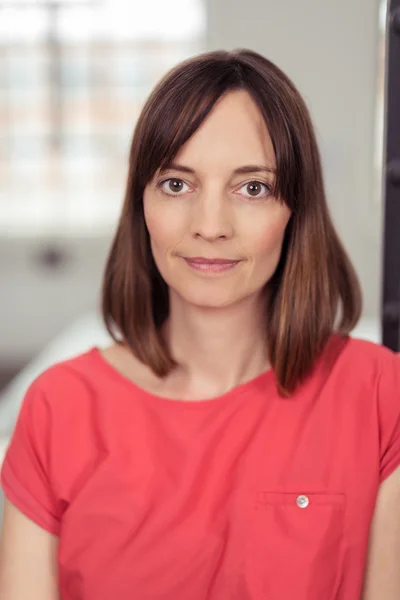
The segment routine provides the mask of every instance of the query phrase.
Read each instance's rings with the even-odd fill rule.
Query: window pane
[[[134,126],[144,100],[155,83],[171,66],[203,49],[205,20],[203,0],[153,0],[59,1],[17,2],[8,3],[0,1],[0,147],[2,166],[0,173],[0,233],[11,232],[39,235],[46,231],[63,234],[81,231],[94,235],[111,230],[119,213],[125,184],[129,144]]]

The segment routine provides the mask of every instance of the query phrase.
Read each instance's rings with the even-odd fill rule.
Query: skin
[[[213,397],[255,376],[268,367],[264,337],[259,326],[262,316],[261,291],[276,269],[290,212],[285,205],[268,195],[260,199],[248,198],[248,182],[274,183],[271,172],[234,174],[236,168],[246,165],[265,165],[275,169],[275,159],[270,138],[256,106],[244,92],[237,92],[222,99],[203,125],[181,150],[174,162],[192,169],[191,173],[171,169],[166,173],[158,174],[145,190],[145,214],[155,260],[162,275],[170,288],[171,313],[164,333],[180,366],[164,380],[159,381],[148,368],[141,364],[123,347],[111,346],[103,351],[104,357],[124,375],[151,392],[186,400]],[[58,600],[56,559],[57,539],[33,523],[6,500],[0,554],[0,600]],[[380,486],[371,532],[363,600],[400,600],[400,570],[398,566],[400,545],[400,468]],[[242,261],[234,270],[215,276],[193,271],[184,261],[183,256],[199,256],[238,259]],[[175,182],[171,187],[180,190],[178,197],[163,194],[159,182],[169,178],[178,179],[186,185]],[[168,182],[162,188],[168,192]]]

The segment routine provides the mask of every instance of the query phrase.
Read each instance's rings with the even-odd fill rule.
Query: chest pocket
[[[343,546],[342,541],[344,524],[345,498],[344,494],[257,492],[254,504],[250,509],[249,527],[247,531],[248,539],[246,555],[246,577],[248,587],[254,600],[333,600],[336,594],[342,563]]]

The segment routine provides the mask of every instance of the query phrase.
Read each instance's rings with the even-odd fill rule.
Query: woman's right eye
[[[159,186],[162,192],[168,195],[182,195],[189,190],[189,186],[181,180],[176,178],[170,178],[159,182]]]

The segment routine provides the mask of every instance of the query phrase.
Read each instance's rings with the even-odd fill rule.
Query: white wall
[[[360,277],[364,293],[365,306],[364,313],[369,316],[379,315],[381,258],[381,207],[377,198],[374,168],[374,146],[379,34],[379,0],[207,0],[209,20],[208,45],[210,49],[247,47],[260,52],[280,66],[292,79],[304,96],[310,108],[320,142],[325,171],[329,203],[335,223]]]
[[[110,243],[110,239],[74,239],[68,238],[55,240],[12,238],[0,239],[0,362],[3,368],[25,363],[51,340],[61,330],[81,315],[98,305],[100,287],[103,269]],[[52,247],[66,252],[65,264],[58,270],[46,268],[41,264],[40,257],[45,250]]]

